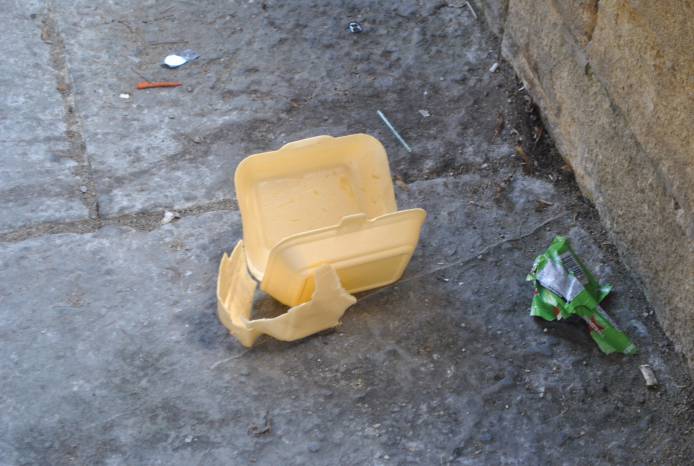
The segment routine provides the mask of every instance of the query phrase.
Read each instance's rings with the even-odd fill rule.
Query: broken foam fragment
[[[336,327],[347,308],[356,302],[355,298],[343,289],[334,267],[330,265],[323,265],[315,270],[315,290],[310,301],[293,307],[278,317],[252,320],[252,310],[253,298],[257,285],[248,272],[243,242],[239,241],[230,256],[224,255],[221,261],[217,292],[218,302],[218,313],[220,320],[244,346],[250,347],[261,334],[267,334],[279,340],[293,341],[323,330]]]

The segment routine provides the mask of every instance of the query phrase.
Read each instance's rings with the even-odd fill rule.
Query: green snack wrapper
[[[578,316],[584,320],[589,327],[591,336],[605,354],[620,352],[626,354],[635,354],[637,349],[627,336],[620,330],[615,323],[599,305],[612,289],[610,285],[599,283],[593,274],[589,271],[571,248],[568,238],[561,236],[557,236],[546,251],[535,259],[531,272],[527,277],[527,281],[533,281],[535,288],[530,315],[550,321]]]

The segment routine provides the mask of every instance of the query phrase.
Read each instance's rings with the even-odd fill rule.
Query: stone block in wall
[[[627,1],[601,1],[598,19],[588,51],[588,57],[594,74],[607,91],[611,100],[620,111],[637,140],[652,160],[658,176],[666,187],[672,199],[667,209],[685,231],[690,242],[694,241],[694,132],[692,125],[694,118],[694,2],[679,0],[653,0]]]

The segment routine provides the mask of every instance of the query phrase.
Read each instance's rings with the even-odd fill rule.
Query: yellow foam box
[[[386,151],[378,140],[364,133],[341,137],[319,136],[287,144],[278,150],[249,156],[240,163],[235,174],[236,191],[243,224],[243,242],[238,244],[231,256],[223,255],[218,281],[219,318],[244,345],[250,346],[261,332],[283,340],[294,340],[337,325],[342,314],[354,302],[344,296],[393,283],[401,277],[416,247],[426,214],[423,209],[397,210]],[[286,305],[301,307],[302,313],[290,308],[287,314],[273,319],[251,320],[252,297],[256,287],[254,279],[260,282],[261,289]],[[337,312],[334,305],[326,306],[328,302],[341,303],[341,312]],[[319,318],[322,309],[332,317],[324,319]],[[253,322],[263,321],[262,330]]]

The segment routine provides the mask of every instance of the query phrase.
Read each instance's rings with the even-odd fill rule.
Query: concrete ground
[[[582,198],[519,83],[505,62],[492,74],[499,45],[462,2],[294,1],[164,1],[14,0],[0,11],[5,30],[2,51],[0,203],[0,351],[0,464],[148,464],[686,464],[694,455],[694,391],[682,360],[660,330],[638,284],[621,265],[591,206]],[[387,147],[400,207],[423,207],[430,213],[417,251],[402,281],[390,287],[362,293],[337,330],[289,344],[264,338],[250,351],[240,346],[217,321],[214,292],[218,260],[242,235],[232,180],[235,167],[244,156],[308,136],[372,133]],[[569,234],[581,256],[616,290],[604,306],[641,349],[638,356],[602,355],[581,324],[537,322],[527,315],[532,292],[525,278],[533,260],[557,234]],[[158,66],[166,54],[187,48],[195,49],[202,58],[175,71]],[[408,154],[377,118],[377,108],[390,117],[414,150]],[[134,85],[144,79],[183,82],[180,88],[136,91]],[[661,386],[648,390],[637,367],[646,363],[654,368]],[[280,306],[262,295],[257,303],[260,313],[279,313]],[[183,218],[163,227],[159,222],[165,209],[176,209]],[[362,21],[362,35],[345,31],[350,20]]]

